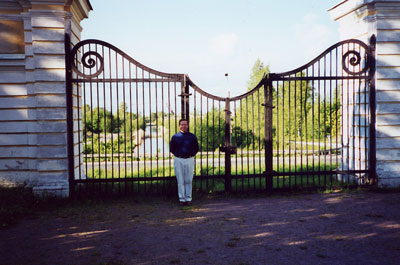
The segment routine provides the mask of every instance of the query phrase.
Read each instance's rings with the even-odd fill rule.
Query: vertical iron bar
[[[303,76],[303,72],[301,72],[300,75],[299,86],[300,84],[300,122],[299,126],[300,134],[300,172],[303,172],[303,118],[304,120],[303,111],[303,105],[304,103],[304,108],[306,105],[306,101],[305,99],[303,103],[303,84],[302,78]],[[300,177],[300,185],[303,186],[303,180],[304,176],[302,174]]]
[[[330,53],[330,60],[329,75],[330,79],[329,83],[329,87],[330,109],[329,107],[330,113],[329,121],[330,119],[330,136],[329,140],[330,148],[330,169],[328,170],[332,171],[333,169],[332,158],[333,152],[332,141],[333,135],[332,116],[332,92],[333,94],[332,87],[332,50]],[[333,176],[334,175],[330,174],[330,183],[331,187],[333,183]]]
[[[150,165],[149,178],[154,178],[153,177],[153,174],[152,169],[153,171],[152,158],[153,160],[152,154],[153,150],[152,135],[152,112],[151,104],[152,106],[152,95],[151,97],[152,84],[150,80],[151,80],[151,74],[152,73],[148,72],[148,80],[149,78],[148,86],[149,106],[149,123],[150,131],[149,129],[150,146],[149,151],[150,149],[150,155],[149,159]],[[153,186],[153,181],[150,179],[150,190],[152,190]]]
[[[74,83],[76,87],[77,107],[77,114],[78,123],[77,121],[78,133],[78,148],[79,156],[78,154],[79,174],[79,180],[83,179],[82,178],[82,165],[81,161],[83,162],[84,155],[82,154],[83,150],[81,150],[81,144],[83,145],[82,140],[83,142],[83,135],[81,125],[82,120],[81,116],[83,116],[82,111],[83,111],[80,102],[81,104],[81,96],[82,98],[79,82]],[[77,59],[73,58],[71,58],[71,53],[69,56],[69,65],[71,73],[70,76],[71,79],[72,75],[71,65],[74,60],[76,60],[75,63],[77,63]],[[73,87],[71,82],[71,90],[73,93]],[[71,102],[72,104],[73,102],[73,97]],[[81,186],[79,186],[79,191],[81,188]],[[74,180],[75,181],[76,177],[75,175]],[[81,135],[82,133],[82,137],[81,139]],[[72,122],[73,124],[73,119]]]
[[[255,132],[256,134],[255,127],[255,120],[254,103],[254,93],[251,94],[252,116],[252,146],[253,160],[253,187],[255,190]]]
[[[294,152],[295,156],[294,158],[295,162],[294,173],[295,171],[294,184],[295,189],[297,186],[297,145],[297,136],[298,132],[297,123],[297,110],[298,106],[297,97],[297,85],[298,81],[296,79],[294,82]],[[294,76],[296,77],[296,73]],[[301,176],[300,177],[301,179]]]
[[[212,157],[212,173],[213,177],[215,175],[214,168],[215,168],[214,163],[215,140],[214,136],[215,134],[215,117],[214,119],[215,113],[214,115],[215,102],[213,98],[212,103],[212,136],[212,152],[213,150]],[[212,183],[214,187],[214,177]]]
[[[112,81],[110,81],[110,106],[111,126],[111,170],[111,178],[114,179],[114,134],[113,110],[113,106],[112,87]],[[109,47],[109,70],[110,68],[109,76],[110,80],[112,79],[112,70],[111,72],[112,67],[111,58],[111,50]],[[114,187],[114,181],[112,181],[112,186],[111,184],[112,190]],[[106,179],[107,177],[107,171],[106,173]],[[107,184],[106,187],[108,186]]]
[[[134,169],[133,162],[134,158],[133,151],[133,111],[132,92],[132,70],[131,65],[133,65],[129,62],[128,61],[129,69],[129,87],[130,109],[129,107],[130,113],[129,117],[130,121],[129,123],[130,125],[130,140],[131,144],[130,151],[130,176],[131,180],[133,177],[133,167]],[[134,190],[134,183],[132,179],[131,181],[132,189],[132,193]]]
[[[249,97],[247,97],[246,100],[246,138],[247,156],[247,189],[250,185],[249,181],[250,175],[250,169],[249,152],[250,145],[249,142],[249,114],[248,105]]]
[[[136,151],[137,159],[137,176],[138,180],[136,181],[137,185],[137,190],[139,194],[140,192],[140,180],[139,182],[140,174],[140,146],[141,140],[139,130],[139,121],[140,117],[139,110],[139,86],[137,82],[135,82],[136,106],[136,125],[137,123],[136,130],[136,144],[137,144],[135,148],[137,148],[137,153]],[[135,78],[138,78],[138,68],[139,67],[135,66]]]
[[[243,153],[243,149],[245,145],[243,143],[243,112],[242,114],[243,106],[242,99],[240,99],[240,124],[241,132],[240,130],[241,136],[240,134],[241,152],[241,176],[242,174],[241,183],[241,190],[243,190],[244,180],[243,181],[244,171]]]
[[[353,142],[352,154],[353,170],[356,170],[356,145],[357,140],[356,139],[356,112],[357,108],[356,101],[356,81],[354,78],[352,81],[353,85],[352,86],[352,120]],[[355,184],[356,180],[356,174],[354,174],[353,184]],[[353,44],[353,49],[355,52],[355,44]],[[355,70],[355,66],[353,66],[353,70]]]
[[[92,131],[91,133],[92,137],[91,141],[92,153],[91,151],[92,176],[93,180],[95,178],[94,173],[94,152],[95,154],[94,147],[94,132],[93,127],[94,129],[93,109],[94,108],[93,101],[93,91],[92,82],[89,83],[90,93],[90,112]],[[92,70],[90,67],[89,72],[90,76],[92,74]],[[91,52],[91,48],[89,44],[89,52]]]
[[[234,138],[235,142],[233,144],[234,147],[237,148],[237,138],[238,140],[237,131],[237,115],[236,110],[237,112],[237,107],[236,102],[238,101],[234,101],[234,114],[235,112],[234,121],[234,126],[235,130],[232,130],[234,134]],[[235,153],[235,176],[236,174],[235,181],[235,191],[237,191],[238,187],[238,179],[237,175],[239,175],[238,170],[238,159],[237,150]]]
[[[162,131],[161,135],[162,139],[165,139],[165,124],[164,117],[165,119],[164,106],[164,82],[162,82],[161,85],[161,96],[162,104],[161,102],[162,108],[161,107],[162,123]],[[165,145],[163,140],[162,151],[162,177],[165,178]],[[165,189],[165,179],[163,182],[163,189]]]
[[[370,109],[370,114],[369,137],[369,173],[372,185],[377,183],[376,166],[376,127],[375,129],[376,121],[376,93],[375,95],[376,66],[375,56],[376,50],[376,38],[373,34],[370,39],[370,59],[369,61],[370,71],[369,75],[370,79],[370,86],[369,93],[370,101],[369,99]]]
[[[309,84],[309,81],[305,81],[306,86],[305,89],[305,93],[304,97],[305,97],[304,101],[305,111],[304,109],[305,129],[305,137],[306,145],[305,143],[306,149],[306,171],[309,172],[309,161],[308,154],[309,156],[308,149],[309,140],[308,133],[308,119],[307,104]],[[306,185],[309,186],[309,177],[310,176],[306,175]],[[308,67],[306,70],[305,76],[308,77],[309,75],[308,73],[309,69]]]
[[[257,92],[257,105],[258,111],[257,109],[258,117],[258,144],[259,148],[258,153],[258,164],[259,170],[258,168],[259,179],[258,179],[260,187],[259,188],[261,191],[262,189],[262,180],[261,173],[262,175],[261,154],[261,144],[262,146],[261,139],[261,116],[260,105],[261,107],[260,98],[260,87]],[[264,89],[265,91],[265,86]],[[236,108],[235,109],[236,111]]]
[[[170,82],[168,82],[167,90],[168,98],[168,140],[169,142],[172,136],[171,135],[171,110],[170,93]],[[168,176],[170,177],[172,176],[171,171],[172,170],[171,163],[171,155],[169,151],[168,156],[169,173]],[[176,81],[173,83],[176,84]],[[195,165],[196,167],[196,162]],[[170,149],[170,146],[169,147]]]
[[[361,163],[362,163],[361,154],[361,147],[362,127],[361,121],[362,111],[361,95],[362,87],[362,83],[367,81],[363,81],[360,79],[358,79],[359,84],[358,93],[358,103],[357,101],[358,109],[358,152],[358,158],[359,162],[358,169],[361,170],[362,170]],[[360,45],[358,50],[361,55],[361,48]],[[361,69],[360,64],[358,67],[359,72]],[[361,177],[359,183],[360,184],[361,184],[360,181],[362,181]]]
[[[142,82],[142,96],[143,102],[142,100],[143,121],[144,127],[143,143],[143,176],[144,180],[143,185],[144,192],[146,192],[146,177],[147,179],[146,172],[146,141],[145,141],[147,125],[146,125],[145,106],[145,84],[146,83]],[[142,78],[143,80],[144,78],[144,72],[143,68],[141,72]]]
[[[350,183],[350,176],[349,171],[351,170],[350,161],[350,153],[351,149],[350,143],[351,139],[350,134],[350,95],[350,81],[351,80],[347,79],[347,127],[346,125],[347,131],[348,144],[347,161],[347,172],[348,170],[347,179],[347,183]],[[350,50],[349,44],[347,44],[347,50]]]
[[[185,116],[188,121],[188,125],[189,125],[190,119],[189,106],[190,108],[189,103],[189,95],[190,97],[189,91],[190,93],[189,89],[189,85],[186,81],[185,86],[185,95],[186,93],[185,102]]]
[[[221,137],[223,137],[221,134],[221,101],[218,101],[218,139],[219,147],[221,146],[221,139],[225,140]],[[218,175],[221,175],[221,149],[222,148],[218,148],[218,166],[219,170],[218,171]]]
[[[273,96],[272,91],[272,82],[276,79],[276,75],[270,74],[264,80],[264,123],[265,121],[264,128],[264,135],[265,155],[266,183],[266,187],[267,191],[272,191],[273,187],[273,161],[272,138],[272,103],[273,105],[272,96]]]
[[[200,147],[199,145],[200,151],[200,175],[203,175],[203,137],[203,96],[201,93],[200,98]],[[201,179],[201,188],[203,188],[203,179]],[[206,179],[207,187],[207,192],[208,190],[208,182]]]
[[[326,125],[327,121],[326,122],[327,117],[326,100],[327,102],[326,93],[326,81],[325,79],[323,84],[324,90],[324,130],[324,170],[325,172],[327,169],[327,164],[326,166],[327,160],[326,161],[327,156],[327,146],[326,142],[327,134],[327,129]],[[324,62],[324,77],[326,77],[326,54],[323,58]],[[326,173],[324,176],[324,185],[326,188],[327,177]]]
[[[73,58],[71,58],[71,43],[69,34],[65,34],[65,52],[66,74],[66,94],[67,116],[67,124],[68,162],[69,184],[69,193],[70,197],[73,193],[75,188],[75,170],[74,159],[75,161],[74,152],[74,142],[73,109],[73,97],[72,76],[72,72],[71,67]],[[78,107],[78,121],[79,119],[79,113],[80,111]],[[79,151],[79,163],[80,165],[80,157],[81,155]],[[78,140],[80,137],[79,135],[80,133],[78,129]],[[79,98],[77,100],[79,103]],[[78,85],[77,88],[79,90]]]
[[[207,178],[207,182],[209,182],[209,140],[209,129],[208,131],[209,125],[209,99],[207,96],[206,101],[206,129],[207,127],[206,134],[206,166]]]
[[[155,120],[156,126],[156,165],[156,176],[159,177],[158,168],[159,170],[159,156],[158,135],[158,94],[157,89],[158,91],[158,85],[157,87],[158,82],[156,80],[155,83],[155,116],[156,122]],[[156,187],[157,193],[159,190],[159,182],[157,179],[156,183]],[[154,77],[157,78],[157,76]]]
[[[104,172],[105,178],[107,175],[107,164],[108,160],[107,155],[107,117],[106,98],[106,83],[107,82],[103,81],[103,94],[104,116],[104,153],[105,159],[104,163],[105,165]],[[103,58],[105,57],[104,46],[102,46],[102,54]],[[107,192],[107,185],[105,185],[105,192]],[[100,176],[102,171],[101,169],[100,169],[99,168]],[[103,72],[103,76],[105,79],[105,72]]]
[[[315,103],[315,96],[314,79],[312,81],[312,171],[315,172],[315,107],[314,109]],[[316,175],[312,174],[312,178],[313,186],[315,186],[315,176]],[[314,77],[314,63],[312,66],[312,76]]]
[[[124,80],[122,84],[123,86],[123,101],[124,110],[123,108],[124,127],[124,167],[125,165],[124,172],[124,177],[126,180],[127,176],[127,160],[126,147],[127,143],[126,130],[126,122],[127,124],[126,115],[126,91],[125,82]],[[125,79],[125,60],[122,56],[122,78]],[[125,190],[125,194],[127,191],[127,182],[124,182]]]
[[[318,80],[318,170],[320,173],[321,169],[321,163],[320,165],[321,159],[321,121],[320,117],[321,109],[321,98],[320,93],[321,95],[320,82],[322,81]],[[318,62],[318,77],[320,77],[320,69],[321,71],[320,64],[320,59]],[[318,178],[318,186],[321,186],[321,176],[319,173]]]
[[[288,137],[289,153],[289,172],[292,172],[291,163],[291,129],[292,131],[291,124],[291,99],[292,95],[291,88],[291,81],[288,81],[289,85],[288,86],[289,91],[288,92],[289,99],[288,106],[289,112],[288,127],[288,131],[289,133]],[[289,188],[291,188],[291,181],[292,177],[293,176],[289,175],[289,184],[288,182]]]
[[[280,94],[279,93],[279,84],[280,83],[276,82],[276,128],[276,161],[277,159],[276,170],[278,172],[280,172],[280,148],[280,144],[279,139],[280,131],[279,126],[280,128],[279,117],[279,112],[281,108],[279,101]],[[277,176],[277,189],[279,189],[280,185],[279,178],[281,177]],[[266,148],[265,144],[264,142],[264,147],[266,151]],[[264,128],[266,125],[264,120],[264,122]],[[282,132],[284,132],[283,128],[282,127]],[[267,87],[264,87],[264,91],[266,88]],[[266,152],[264,152],[265,154],[266,157]]]
[[[231,191],[231,162],[230,157],[231,159],[230,152],[231,145],[230,142],[230,114],[231,116],[230,107],[230,103],[229,98],[226,98],[225,103],[225,149],[226,147],[225,156],[225,190],[229,192]]]
[[[282,84],[282,145],[283,151],[282,149],[283,155],[282,154],[283,160],[283,170],[281,171],[285,172],[286,170],[285,163],[286,158],[285,141],[285,110],[285,82],[280,83]],[[285,185],[285,176],[280,177],[279,175],[278,180],[282,179],[282,186],[284,189]],[[289,110],[290,112],[290,107]],[[278,83],[279,85],[279,82]]]
[[[121,123],[120,125],[119,99],[119,83],[120,82],[116,81],[116,91],[117,109],[117,113],[116,111],[117,117],[117,128],[118,126],[117,135],[117,148],[118,154],[117,152],[118,162],[118,179],[122,178],[121,177],[121,164],[120,145],[120,129]],[[116,68],[115,66],[116,72],[116,78],[118,81],[119,76],[118,69],[118,53],[115,53],[115,60]],[[118,192],[120,192],[121,188],[121,182],[119,179],[118,184]]]
[[[339,115],[338,115],[340,110],[339,106],[338,97],[338,79],[336,79],[335,84],[335,90],[336,112],[336,120],[335,124],[336,124],[335,132],[336,140],[335,138],[336,150],[336,168],[339,169],[339,163],[338,159],[339,151],[338,137],[339,131],[338,126],[340,122],[341,125],[341,118],[340,120],[338,119]],[[335,71],[336,76],[339,76],[338,69],[338,48],[336,48],[335,51],[336,58],[335,63],[336,70]],[[338,174],[336,174],[335,177],[335,181],[338,181]],[[340,152],[341,155],[343,155],[343,152]],[[342,102],[340,102],[340,105],[342,105]]]
[[[341,155],[341,171],[344,171],[344,158],[346,146],[345,148],[344,143],[344,131],[345,119],[344,121],[345,116],[344,101],[345,97],[344,92],[344,83],[345,83],[342,79],[341,81],[341,148],[342,146]],[[344,50],[343,52],[344,46],[345,45],[342,45],[341,50],[341,58],[343,58]],[[341,77],[344,77],[344,73],[343,66],[341,68]],[[341,183],[343,186],[344,180],[344,174],[342,174],[341,179]]]
[[[196,118],[197,120],[196,113],[196,99],[197,101],[196,92],[194,89],[193,93],[194,99],[193,103],[194,109],[194,128],[193,132],[197,137],[197,128],[196,123],[197,125]],[[194,172],[197,172],[196,163],[197,165],[196,161],[196,157],[193,159],[195,159],[194,168]],[[196,187],[197,183],[196,178],[194,181],[194,184]]]
[[[99,180],[101,177],[101,161],[100,163],[101,157],[101,143],[100,139],[101,134],[100,129],[100,101],[99,92],[100,94],[99,87],[99,81],[97,80],[96,84],[97,92],[97,126],[98,130],[97,134],[98,138],[98,150],[97,154],[98,158],[99,174]],[[98,64],[96,62],[96,73],[99,69],[98,68]],[[96,54],[98,52],[97,47],[97,45],[95,45]],[[99,184],[100,186],[100,191],[101,189],[101,184]],[[94,167],[92,170],[94,171]],[[98,79],[98,77],[96,78]]]

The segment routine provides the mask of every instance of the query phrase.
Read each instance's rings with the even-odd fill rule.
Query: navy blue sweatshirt
[[[184,158],[193,157],[199,150],[198,142],[196,136],[193,134],[189,132],[183,133],[181,131],[177,133],[171,138],[170,147],[170,151],[174,156]]]

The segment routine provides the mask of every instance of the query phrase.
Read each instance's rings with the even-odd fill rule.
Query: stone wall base
[[[61,198],[65,198],[69,197],[69,187],[65,187],[58,185],[47,185],[45,186],[39,186],[33,187],[33,193],[36,197],[45,198],[54,197]]]
[[[379,175],[378,182],[378,187],[381,188],[400,188],[400,171],[394,171],[390,172],[385,172],[384,174],[380,173]]]

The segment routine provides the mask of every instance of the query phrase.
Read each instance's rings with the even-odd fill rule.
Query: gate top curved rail
[[[224,101],[228,98],[213,95],[203,90],[192,81],[188,75],[175,73],[166,73],[151,68],[137,61],[115,46],[107,42],[95,39],[89,39],[77,43],[70,52],[70,58],[72,63],[71,67],[73,72],[77,74],[79,79],[94,79],[100,75],[104,70],[104,57],[100,55],[97,49],[93,50],[89,49],[91,44],[97,45],[101,45],[110,49],[120,55],[128,61],[144,71],[159,77],[170,79],[175,81],[186,82],[195,90],[202,95],[215,100]],[[229,101],[235,101],[245,98],[255,92],[265,83],[265,79],[273,76],[278,79],[298,73],[303,71],[319,62],[325,56],[337,48],[344,45],[348,45],[348,50],[344,53],[341,54],[342,58],[342,70],[350,76],[359,76],[365,73],[370,69],[372,61],[371,57],[372,57],[370,48],[362,41],[354,39],[344,40],[331,46],[310,62],[302,66],[290,71],[278,73],[270,73],[269,75],[265,75],[255,87],[249,91],[241,95],[229,98]],[[83,69],[95,69],[94,73],[85,74],[76,64],[80,60],[82,63]],[[350,65],[353,69],[357,66],[361,66],[362,58],[362,53],[366,56],[364,66],[363,64],[361,70],[355,71],[350,70]],[[81,58],[78,58],[79,50],[84,48],[86,44],[90,46],[87,51],[82,50]],[[354,46],[357,45],[365,50],[363,52],[355,50]],[[353,49],[349,48],[352,43],[353,45]]]
[[[222,101],[228,100],[231,101],[236,101],[245,98],[250,95],[252,94],[260,88],[264,83],[265,75],[255,87],[249,91],[241,95],[230,98],[228,98],[217,96],[211,94],[206,92],[199,87],[192,81],[188,75],[186,75],[186,80],[188,84],[189,85],[197,92],[202,95],[211,99]]]
[[[107,42],[95,39],[89,39],[80,42],[76,44],[70,52],[70,56],[72,64],[71,69],[80,77],[86,79],[90,79],[98,77],[102,73],[104,69],[104,57],[100,55],[97,49],[93,50],[90,50],[90,44],[101,45],[115,51],[116,53],[120,55],[128,61],[136,66],[149,73],[160,77],[178,79],[183,81],[184,77],[184,74],[170,73],[161,72],[146,66],[137,61],[115,46]],[[81,61],[84,68],[90,69],[95,68],[97,72],[90,74],[85,74],[80,70],[76,64],[77,61]],[[89,45],[88,51],[83,51],[83,54],[81,54],[81,58],[78,58],[79,50],[85,47],[85,45]],[[96,65],[98,61],[101,65]],[[92,58],[95,57],[95,59]]]
[[[292,75],[303,71],[319,62],[325,56],[330,53],[337,48],[341,46],[348,45],[348,50],[344,53],[341,54],[342,58],[341,62],[344,72],[351,76],[361,75],[365,73],[371,68],[372,61],[372,55],[370,47],[363,42],[359,40],[355,39],[349,39],[337,43],[333,45],[327,49],[314,59],[308,63],[302,66],[290,71],[273,74],[276,76],[280,77]],[[365,50],[363,52],[355,50],[355,43]],[[361,70],[356,71],[352,71],[349,66],[351,66],[353,69],[358,66],[362,67]],[[362,53],[366,56],[364,65],[361,65],[362,61]],[[353,44],[353,48],[350,47],[350,44]]]

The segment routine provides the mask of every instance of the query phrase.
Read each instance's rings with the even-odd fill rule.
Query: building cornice
[[[361,16],[365,12],[369,12],[372,10],[379,11],[383,10],[387,10],[400,9],[400,1],[386,0],[347,0],[342,2],[328,10],[330,14],[332,19],[336,21],[352,13],[357,16]],[[382,14],[377,13],[372,15],[382,17],[388,18],[386,17],[391,15]],[[370,16],[371,14],[367,15]]]

